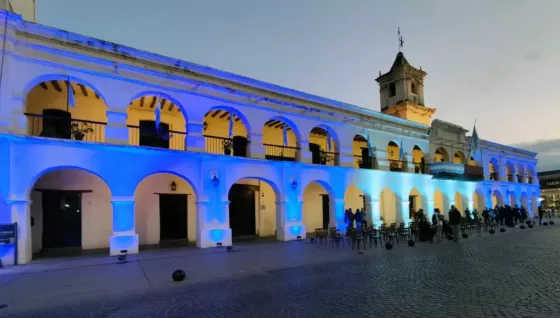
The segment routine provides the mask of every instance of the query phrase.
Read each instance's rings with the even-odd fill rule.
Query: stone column
[[[11,100],[11,111],[9,114],[9,127],[8,131],[14,133],[24,135],[31,135],[33,125],[40,127],[39,124],[42,120],[40,117],[28,117],[24,114],[25,110],[25,98],[21,97],[13,97]],[[5,128],[0,131],[6,131]],[[41,113],[36,115],[42,115]]]
[[[386,171],[390,170],[390,165],[388,159],[386,150],[381,150],[377,149],[373,151],[372,150],[376,164],[375,169],[382,170],[386,170]]]
[[[427,216],[429,222],[431,222],[431,219],[434,213],[435,203],[432,198],[432,200],[424,200],[425,204],[424,202],[425,215]]]
[[[307,140],[300,140],[300,144],[299,155],[297,161],[304,163],[312,163],[312,155],[310,151],[309,150],[309,141]]]
[[[248,156],[251,158],[260,159],[264,159],[265,157],[265,148],[263,145],[263,136],[261,132],[255,133],[256,132],[249,134],[249,140],[250,142],[248,146],[249,147],[249,151]]]
[[[409,210],[410,202],[407,200],[403,200],[401,199],[400,207],[398,215],[400,215],[400,222],[399,222],[399,218],[397,218],[397,223],[398,223],[403,222],[405,225],[406,226],[412,221],[409,215],[410,211]]]
[[[330,201],[329,214],[329,218],[330,222],[329,227],[336,227],[341,233],[345,233],[347,229],[347,225],[344,220],[345,216],[345,203],[344,199],[335,199]]]
[[[340,146],[340,149],[335,150],[339,152],[339,164],[340,166],[353,168],[354,166],[354,160],[353,149],[352,145],[348,146],[346,145],[342,145],[344,146]]]
[[[135,201],[133,197],[113,197],[111,202],[113,206],[113,234],[110,238],[109,242],[110,250],[110,255],[120,255],[122,250],[126,250],[128,254],[134,254],[138,253],[139,241],[138,235],[135,232],[135,210],[134,212]]]
[[[126,111],[118,108],[108,108],[106,113],[107,115],[107,125],[105,128],[105,134],[104,138],[105,142],[113,144],[121,144],[123,145],[134,144],[129,141],[129,130],[126,124],[127,115]],[[138,131],[138,139],[140,135]]]
[[[197,203],[197,240],[196,245],[200,248],[204,248],[217,247],[219,243],[222,246],[232,246],[232,232],[229,223],[229,201],[220,201],[214,202],[206,200],[199,200]]]
[[[490,209],[493,208],[492,203],[492,191],[488,189],[486,190],[485,191],[485,199],[486,207]]]
[[[276,236],[279,241],[288,241],[300,239],[305,239],[307,231],[302,218],[303,200],[292,200],[290,201],[283,201],[277,204],[277,227]]]
[[[189,122],[187,125],[186,150],[194,152],[206,152],[205,139],[203,135],[203,124],[195,122]]]
[[[381,221],[380,200],[378,199],[372,199],[365,203],[368,204],[369,211],[368,212],[368,216],[371,220],[371,224],[369,220],[368,219],[368,223],[373,225],[378,229],[380,228],[383,222]]]
[[[10,207],[12,223],[17,223],[17,260],[18,264],[26,264],[32,261],[32,238],[30,205],[33,202],[29,200],[7,200],[6,203]],[[15,250],[8,250],[7,253],[14,255]],[[16,260],[12,258],[12,263]],[[11,248],[16,248],[15,246]]]
[[[406,166],[403,165],[403,172],[415,173],[415,166],[413,160],[413,155],[408,153],[404,156],[406,160]]]

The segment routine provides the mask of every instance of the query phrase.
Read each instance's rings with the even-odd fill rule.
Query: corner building
[[[282,241],[304,238],[318,228],[335,227],[345,231],[344,209],[365,208],[369,224],[410,222],[412,212],[421,208],[430,216],[436,207],[446,212],[453,203],[461,210],[506,204],[522,205],[535,212],[539,196],[536,154],[480,139],[478,150],[467,159],[470,140],[464,128],[438,120],[430,121],[435,109],[426,107],[423,92],[425,72],[413,67],[400,52],[389,72],[378,77],[382,112],[366,109],[201,66],[25,21],[19,15],[0,10],[3,41],[0,104],[0,224],[18,222],[18,263],[29,263],[35,255],[50,251],[106,249],[109,254],[135,253],[144,245],[195,243],[198,248],[232,245],[232,238],[250,236],[273,237]],[[0,250],[4,264],[10,263],[15,246],[5,245]]]

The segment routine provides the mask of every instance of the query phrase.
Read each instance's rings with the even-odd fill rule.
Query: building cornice
[[[512,153],[529,157],[536,160],[537,153],[526,150],[513,147],[485,140],[480,139],[479,141],[479,145],[480,145],[487,148],[488,150],[501,151]]]

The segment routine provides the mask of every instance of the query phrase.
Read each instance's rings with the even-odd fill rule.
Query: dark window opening
[[[396,96],[396,86],[394,82],[393,82],[389,84],[389,97],[393,97]]]

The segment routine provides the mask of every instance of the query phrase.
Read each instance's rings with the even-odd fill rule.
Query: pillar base
[[[125,235],[115,235],[111,236],[109,244],[110,248],[110,256],[121,255],[121,250],[127,250],[127,254],[137,254],[139,250],[139,238],[138,234],[129,234]]]
[[[197,237],[196,246],[199,248],[209,248],[218,247],[218,243],[221,243],[221,246],[232,246],[232,232],[230,228],[215,228],[213,229],[208,229],[202,230],[198,233]]]
[[[292,224],[288,224],[283,227],[279,227],[276,232],[276,234],[277,240],[282,241],[287,241],[298,240],[298,235],[301,240],[306,239],[306,227],[303,225],[299,223],[296,223]]]

